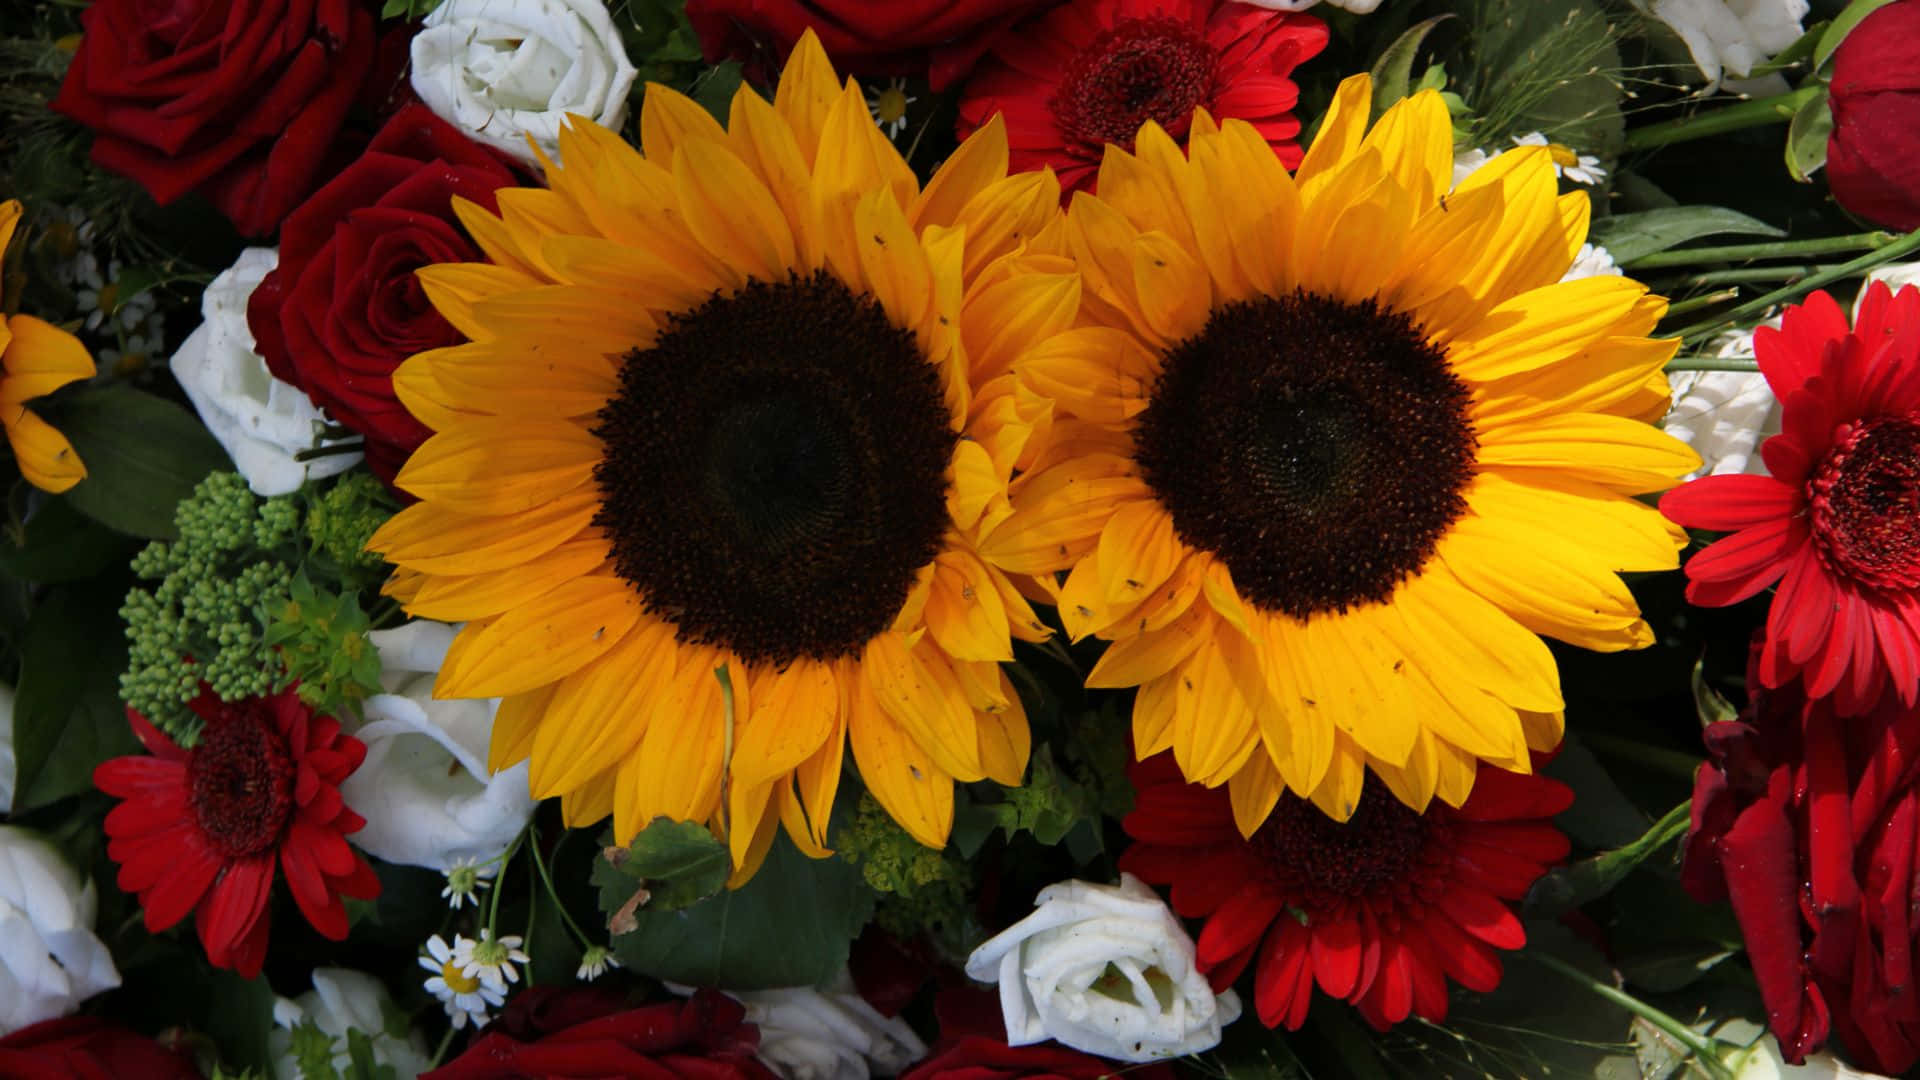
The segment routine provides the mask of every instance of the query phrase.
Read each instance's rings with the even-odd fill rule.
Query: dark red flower
[[[1808,699],[1800,683],[1777,690],[1757,689],[1741,721],[1710,724],[1704,735],[1710,760],[1696,774],[1691,833],[1683,862],[1683,882],[1694,898],[1706,903],[1732,901],[1773,1032],[1787,1061],[1799,1063],[1837,1031],[1856,1062],[1876,1072],[1902,1074],[1920,1062],[1920,970],[1916,970],[1915,945],[1920,939],[1916,847],[1920,840],[1920,712],[1890,695],[1861,716],[1839,715],[1833,698]],[[1755,642],[1748,686],[1759,688],[1760,644]]]
[[[731,58],[747,61],[754,73],[775,74],[805,30],[813,29],[836,66],[844,75],[927,76],[936,90],[962,79],[990,42],[1020,18],[1049,4],[1050,0],[727,0],[688,0],[686,12],[709,63]]]
[[[557,1080],[575,1078],[646,1077],[656,1080],[776,1080],[776,1075],[755,1058],[759,1031],[744,1021],[744,1009],[738,1002],[714,991],[699,991],[690,999],[624,1009],[622,996],[591,988],[531,988],[517,997],[494,1026],[446,1065],[423,1075],[422,1080]]]
[[[1049,1042],[1015,1047],[1007,1045],[997,995],[974,986],[945,989],[936,998],[935,1007],[941,1036],[925,1059],[901,1075],[900,1080],[1088,1080],[1123,1076],[1130,1080],[1176,1080],[1177,1074],[1168,1063],[1120,1064]]]
[[[291,689],[272,697],[225,704],[205,688],[189,706],[206,722],[195,746],[185,750],[130,709],[127,713],[135,733],[152,754],[112,759],[95,768],[94,785],[124,801],[107,815],[108,855],[121,866],[116,880],[123,890],[139,894],[149,932],[166,930],[191,913],[210,962],[249,977],[258,975],[267,949],[270,898],[277,863],[301,912],[324,937],[342,941],[349,931],[342,895],[371,900],[381,888],[370,866],[343,838],[365,826],[365,820],[344,805],[338,787],[363,761],[366,748],[330,717],[313,715]]]
[[[1092,188],[1107,143],[1131,150],[1140,127],[1152,120],[1183,145],[1196,108],[1205,108],[1216,121],[1237,117],[1250,123],[1292,169],[1303,157],[1296,139],[1301,125],[1291,112],[1299,96],[1290,72],[1326,47],[1329,32],[1319,19],[1222,0],[1072,0],[1000,39],[967,83],[960,104],[959,134],[970,135],[998,112],[1005,115],[1014,172],[1053,166],[1065,193]]]
[[[366,3],[348,0],[96,0],[83,14],[84,37],[51,108],[94,130],[93,159],[103,167],[132,177],[163,206],[194,190],[202,191],[246,236],[267,236],[325,175],[324,166],[374,61],[375,19]]]
[[[189,1056],[164,1047],[152,1040],[92,1016],[76,1016],[37,1023],[0,1038],[0,1076],[13,1080],[173,1080],[199,1080],[200,1074]]]
[[[1572,792],[1557,781],[1481,765],[1467,801],[1457,809],[1436,801],[1423,814],[1412,811],[1370,777],[1350,821],[1338,823],[1310,802],[1286,791],[1252,837],[1242,837],[1228,790],[1186,784],[1169,753],[1130,767],[1138,799],[1122,825],[1135,842],[1119,860],[1120,867],[1151,883],[1172,885],[1172,908],[1182,916],[1207,920],[1197,944],[1199,966],[1218,991],[1230,986],[1257,956],[1254,1005],[1263,1024],[1298,1029],[1305,1019],[1316,981],[1322,992],[1356,1005],[1368,1022],[1381,1031],[1414,1013],[1438,1023],[1447,1016],[1447,979],[1487,992],[1503,977],[1498,950],[1519,949],[1526,936],[1510,905],[1570,849],[1567,839],[1549,820],[1571,804]]]
[[[1834,196],[1850,212],[1879,224],[1904,231],[1920,228],[1920,0],[1898,0],[1869,14],[1847,36],[1835,53],[1829,99],[1835,124],[1828,141],[1827,173]]]
[[[1762,685],[1776,689],[1800,674],[1811,697],[1836,696],[1842,713],[1862,712],[1877,700],[1888,683],[1909,706],[1920,697],[1920,289],[1909,286],[1895,296],[1878,282],[1869,287],[1853,329],[1839,305],[1823,291],[1785,312],[1779,331],[1762,327],[1753,338],[1759,366],[1782,407],[1782,430],[1760,448],[1771,476],[1721,475],[1700,478],[1666,493],[1659,505],[1668,518],[1687,527],[1732,533],[1689,559],[1687,599],[1704,607],[1735,604],[1779,583],[1769,609],[1763,655],[1757,670]]]
[[[393,115],[358,159],[293,212],[282,229],[279,264],[251,295],[247,317],[259,350],[273,375],[305,391],[336,422],[365,436],[368,466],[387,481],[430,433],[395,397],[391,373],[409,355],[466,341],[430,304],[414,271],[433,263],[483,261],[484,257],[459,224],[451,201],[458,196],[496,212],[495,190],[518,182],[504,160],[442,121],[423,105],[413,104]]]

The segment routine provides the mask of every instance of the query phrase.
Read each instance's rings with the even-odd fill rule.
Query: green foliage
[[[705,827],[695,822],[678,822],[662,817],[645,826],[627,849],[610,846],[611,834],[602,833],[601,842],[605,856],[594,861],[591,882],[601,890],[602,907],[613,913],[644,892],[642,900],[651,911],[676,911],[715,895],[723,888],[731,871],[730,851]]]
[[[175,507],[208,475],[231,466],[225,451],[193,413],[173,403],[120,382],[85,388],[40,408],[50,422],[68,437],[88,470],[88,476],[63,496],[77,510],[114,530],[149,539],[173,539]]]
[[[314,586],[303,571],[293,578],[287,602],[274,612],[262,640],[265,645],[278,649],[287,677],[299,683],[299,698],[316,712],[336,716],[358,711],[362,700],[380,690],[381,659],[367,636],[371,624],[355,592],[336,593]]]
[[[1616,44],[1622,32],[1593,0],[1449,0],[1446,6],[1473,28],[1459,72],[1459,87],[1464,99],[1474,107],[1469,144],[1484,147],[1505,147],[1513,137],[1540,130],[1553,141],[1606,158],[1618,154],[1624,140],[1622,60]]]
[[[371,473],[353,470],[308,500],[304,524],[310,562],[330,571],[342,580],[370,584],[385,575],[385,566],[379,556],[365,550],[373,533],[399,509],[387,487]]]
[[[905,940],[923,935],[960,953],[979,937],[968,899],[975,879],[970,864],[951,847],[937,850],[926,847],[904,830],[869,793],[862,793],[856,812],[837,828],[833,842],[839,856],[858,868],[865,883],[879,895],[875,919],[884,930]]]
[[[1604,246],[1619,263],[1628,264],[1638,259],[1704,237],[1728,234],[1784,238],[1784,231],[1737,211],[1721,207],[1692,205],[1669,207],[1607,216],[1594,221],[1590,236],[1593,243]]]
[[[113,679],[126,659],[113,606],[123,587],[123,577],[114,576],[53,586],[40,594],[25,632],[19,688],[14,703],[13,738],[17,787],[12,809],[19,813],[92,788],[91,771],[101,760],[138,750],[112,689]]]
[[[310,1019],[304,1019],[291,1030],[290,1055],[293,1059],[300,1080],[340,1080],[339,1074],[332,1064],[335,1038],[323,1031]]]
[[[380,14],[382,20],[414,21],[422,19],[439,6],[442,0],[386,0]]]

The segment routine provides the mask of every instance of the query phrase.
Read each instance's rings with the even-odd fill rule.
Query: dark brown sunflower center
[[[1349,822],[1336,822],[1309,801],[1286,792],[1250,843],[1262,859],[1263,873],[1275,890],[1308,916],[1344,908],[1358,901],[1385,899],[1411,892],[1421,881],[1423,867],[1440,846],[1435,843],[1441,824],[1408,808],[1376,781],[1369,781]]]
[[[1856,581],[1873,587],[1906,589],[1920,585],[1920,421],[1906,416],[1880,416],[1844,425],[1809,483],[1814,537],[1828,564]]]
[[[1473,472],[1477,443],[1468,414],[1469,392],[1407,316],[1368,303],[1351,304],[1297,292],[1289,296],[1231,304],[1217,310],[1201,332],[1172,348],[1133,435],[1143,473],[1187,544],[1213,553],[1225,562],[1241,595],[1264,609],[1299,617],[1387,599],[1398,583],[1424,566],[1447,529],[1466,507],[1462,493]]]
[[[294,767],[283,737],[241,706],[208,723],[188,760],[189,807],[202,831],[221,855],[234,858],[253,855],[275,845],[293,808]]]
[[[936,556],[947,525],[947,472],[955,440],[936,369],[922,357],[912,332],[893,326],[878,305],[822,273],[773,285],[757,281],[674,318],[651,346],[626,355],[619,392],[597,416],[606,454],[595,473],[604,501],[595,521],[610,537],[616,571],[635,586],[649,610],[674,623],[680,641],[725,647],[750,662],[850,656],[892,623],[920,569]]]
[[[1120,19],[1076,54],[1049,105],[1068,146],[1096,158],[1108,142],[1130,149],[1143,123],[1154,120],[1177,138],[1186,132],[1194,107],[1207,103],[1218,59],[1214,49],[1191,24],[1165,16]]]

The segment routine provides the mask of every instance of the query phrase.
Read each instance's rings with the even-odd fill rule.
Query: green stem
[[[1693,1031],[1671,1016],[1609,984],[1598,979],[1556,957],[1538,952],[1529,952],[1523,954],[1595,994],[1628,1010],[1688,1049],[1699,1061],[1702,1067],[1717,1080],[1733,1080],[1733,1073],[1720,1059],[1714,1041]]]
[[[558,910],[565,924],[584,948],[590,948],[595,944],[578,925],[559,898],[548,868],[539,851],[539,839],[536,832],[531,849],[533,860],[550,899]]]
[[[1735,105],[1699,112],[1667,122],[1645,126],[1629,132],[1624,145],[1627,152],[1640,151],[1744,129],[1789,121],[1802,105],[1824,91],[1824,87],[1809,85],[1784,94],[1745,101]]]
[[[442,1063],[454,1037],[455,1029],[449,1027],[436,1048],[431,1061],[432,1067],[437,1067]]]
[[[1701,296],[1673,302],[1669,305],[1667,313],[1669,317],[1713,306],[1736,299],[1738,295],[1738,289],[1727,289]]]
[[[1750,373],[1759,371],[1757,360],[1752,358],[1728,357],[1680,356],[1667,363],[1664,368],[1667,373],[1690,372],[1745,372]]]
[[[1692,782],[1701,759],[1680,752],[1647,745],[1640,741],[1591,732],[1582,732],[1581,742],[1597,754],[1633,761]],[[1686,820],[1687,805],[1682,803],[1682,821]],[[1746,369],[1693,369],[1698,370],[1750,370]]]
[[[1899,234],[1876,230],[1864,233],[1800,240],[1681,249],[1652,253],[1630,261],[1623,265],[1634,270],[1693,265],[1714,262],[1739,262],[1805,255],[1820,255],[1880,248],[1898,239]]]
[[[1771,282],[1791,282],[1815,272],[1818,267],[1800,264],[1708,271],[1688,276],[1682,280],[1687,287],[1699,287]]]
[[[1711,320],[1703,321],[1680,331],[1678,335],[1687,341],[1705,338],[1747,317],[1760,314],[1774,305],[1788,301],[1832,282],[1860,275],[1882,264],[1891,262],[1920,248],[1920,230],[1915,230],[1888,244],[1840,266],[1825,268],[1802,280],[1742,304]]]
[[[523,830],[499,859],[501,865],[493,882],[492,894],[486,928],[490,939],[494,937],[501,897],[504,890],[504,880],[512,859],[528,831]]]

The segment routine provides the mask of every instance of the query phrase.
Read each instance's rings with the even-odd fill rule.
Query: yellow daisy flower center
[[[462,994],[477,992],[480,986],[479,978],[466,975],[466,974],[450,960],[442,964],[442,977],[451,991]]]
[[[877,93],[874,103],[874,111],[877,122],[883,126],[899,122],[905,118],[909,102],[903,88],[896,86],[890,86]]]

